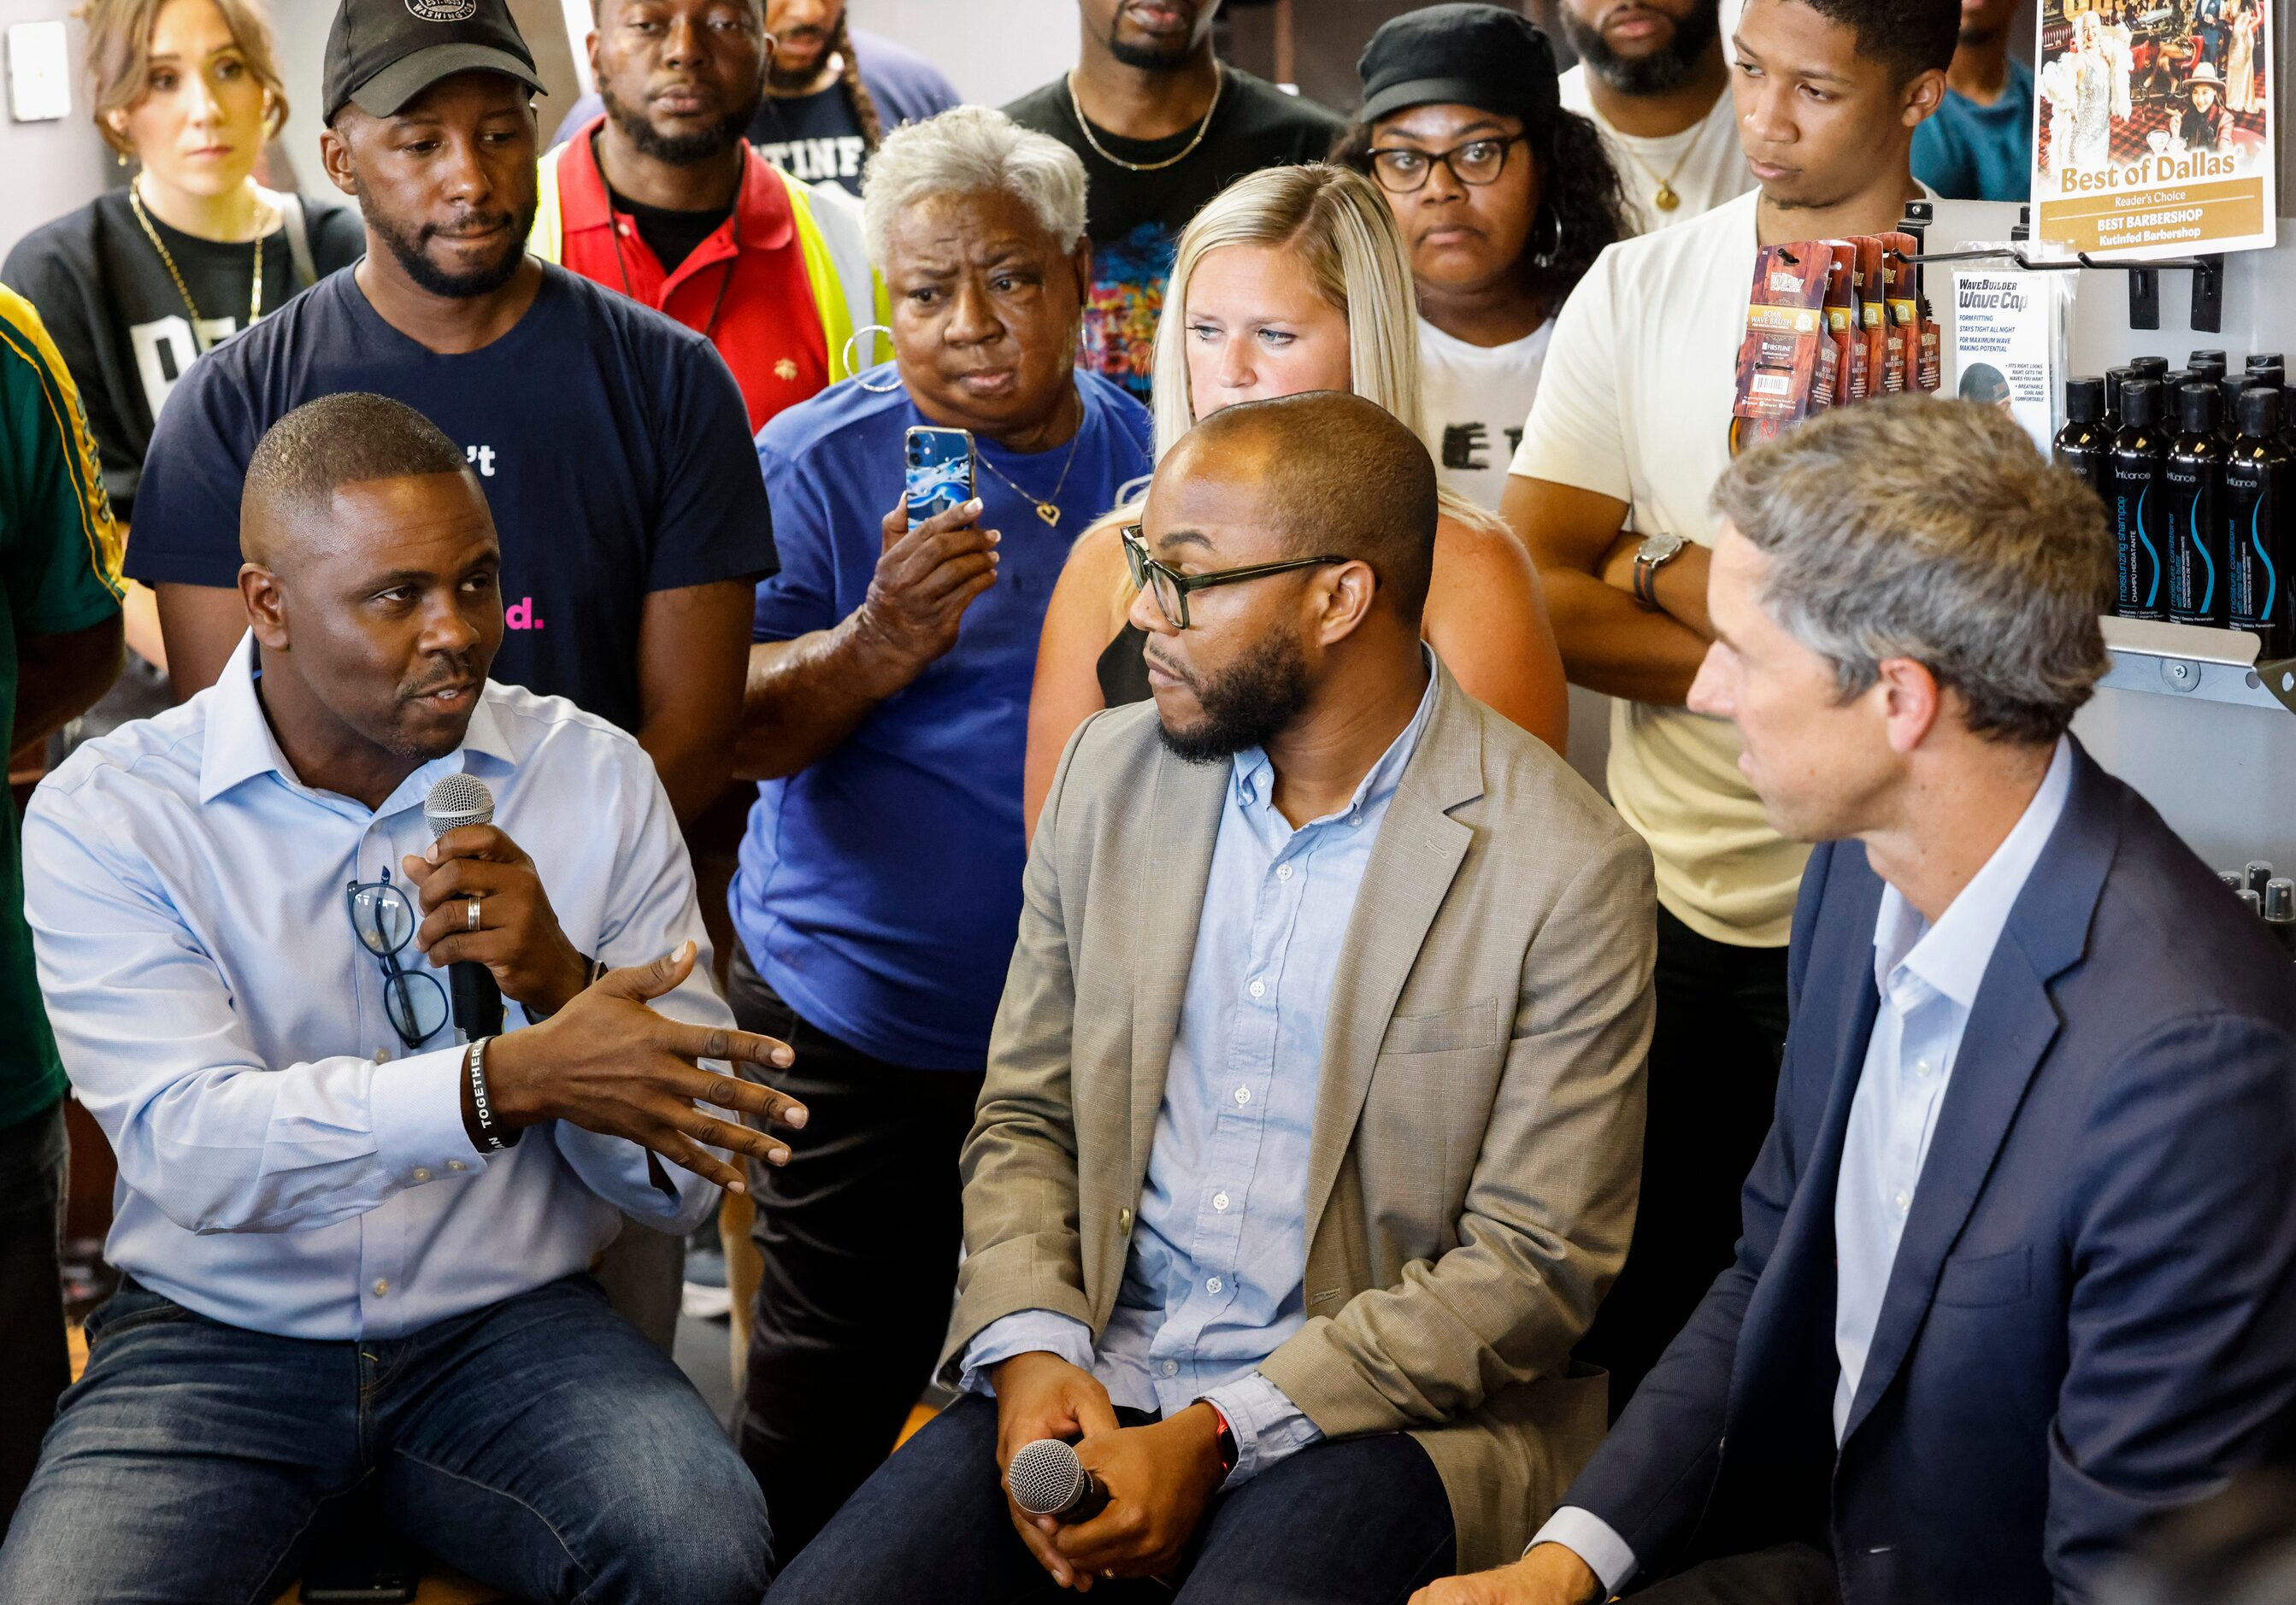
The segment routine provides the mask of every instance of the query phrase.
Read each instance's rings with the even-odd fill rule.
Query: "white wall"
[[[77,68],[85,49],[85,30],[75,20],[69,24],[72,62],[71,108],[64,120],[18,124],[8,118],[4,86],[0,86],[0,258],[23,235],[45,222],[86,203],[102,190],[113,157],[90,122],[84,82]],[[9,24],[67,18],[74,0],[0,0],[0,38]]]
[[[935,62],[968,102],[995,106],[1003,104],[1065,72],[1075,62],[1079,45],[1077,0],[849,0],[849,15],[854,25],[892,38]]]

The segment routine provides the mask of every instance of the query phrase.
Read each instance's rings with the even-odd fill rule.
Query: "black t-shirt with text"
[[[768,97],[750,126],[749,137],[759,154],[771,164],[808,183],[836,183],[857,198],[868,149],[848,92],[840,82],[814,94],[791,98]]]
[[[126,569],[143,583],[232,586],[240,566],[238,509],[247,462],[268,426],[302,402],[350,389],[382,394],[419,410],[463,447],[487,495],[502,547],[506,630],[492,677],[561,696],[628,730],[639,723],[638,638],[646,594],[719,581],[762,577],[778,569],[762,478],[739,388],[710,343],[664,315],[554,266],[546,266],[536,300],[511,331],[476,352],[440,356],[395,329],[374,310],[350,272],[341,272],[195,364],[160,421],[146,463],[142,512],[130,534]]]
[[[191,294],[190,309],[122,188],[27,235],[10,253],[0,278],[37,307],[83,397],[115,513],[132,525],[143,464],[160,407],[197,356],[248,326],[258,246],[204,240],[181,233],[152,216],[152,223]],[[366,248],[363,222],[353,208],[304,199],[306,233],[316,274],[322,277],[358,260]],[[283,225],[262,241],[263,311],[266,318],[307,286],[297,282],[288,230]]]
[[[1221,96],[1201,143],[1185,160],[1155,172],[1136,172],[1106,160],[1092,148],[1075,116],[1066,79],[1056,79],[1004,109],[1016,122],[1055,138],[1079,154],[1087,176],[1087,233],[1094,247],[1092,296],[1086,313],[1081,363],[1149,400],[1153,340],[1177,235],[1206,201],[1237,178],[1266,168],[1323,160],[1347,126],[1341,115],[1227,65]],[[1112,135],[1095,127],[1092,139],[1121,160],[1145,165],[1170,159],[1197,136],[1193,127],[1162,140],[1142,142]]]

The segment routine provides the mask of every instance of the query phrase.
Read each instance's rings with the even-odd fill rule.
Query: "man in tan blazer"
[[[1376,405],[1328,391],[1232,407],[1204,422],[1164,460],[1131,546],[1155,701],[1096,716],[1071,741],[1034,839],[1021,927],[964,1166],[967,1258],[944,1375],[966,1394],[885,1465],[782,1577],[774,1601],[1003,1601],[1114,1585],[1119,1598],[1396,1602],[1443,1570],[1513,1557],[1603,1434],[1604,1378],[1573,1372],[1570,1355],[1625,1255],[1637,1191],[1654,946],[1652,873],[1645,848],[1549,749],[1464,695],[1419,639],[1437,517],[1432,463],[1415,437]],[[1031,1520],[1010,1502],[998,1475],[1025,1442],[1066,1437],[1109,1500],[1078,1519]]]

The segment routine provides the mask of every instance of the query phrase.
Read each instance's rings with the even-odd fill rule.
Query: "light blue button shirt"
[[[216,1321],[281,1335],[324,1340],[403,1335],[586,1268],[627,1214],[683,1234],[709,1213],[717,1189],[673,1166],[674,1199],[652,1186],[644,1149],[559,1123],[529,1127],[516,1148],[488,1157],[474,1149],[461,1119],[462,1054],[449,1025],[409,1053],[386,1019],[381,968],[356,936],[345,907],[348,883],[399,875],[400,858],[428,848],[421,802],[441,776],[468,769],[494,792],[496,823],[531,856],[567,938],[617,967],[657,958],[690,937],[701,946],[693,975],[654,1006],[693,1023],[733,1023],[709,984],[709,950],[684,841],[651,761],[632,738],[566,701],[488,682],[459,749],[412,773],[379,809],[299,783],[276,745],[254,690],[252,639],[244,639],[216,685],[176,708],[87,744],[37,788],[24,822],[26,904],[49,1015],[74,1090],[110,1137],[120,1165],[107,1258],[147,1286]]]
[[[1229,1421],[1240,1456],[1230,1483],[1243,1481],[1320,1438],[1320,1431],[1256,1367],[1305,1323],[1306,1189],[1326,1019],[1349,919],[1384,816],[1435,705],[1432,674],[1412,722],[1361,781],[1348,806],[1294,830],[1271,800],[1275,776],[1265,752],[1254,748],[1234,758],[1146,1177],[1118,1301],[1096,1354],[1084,1324],[1052,1312],[1027,1310],[990,1323],[967,1349],[964,1386],[986,1390],[985,1370],[1020,1353],[1046,1349],[1095,1374],[1117,1404],[1167,1416],[1206,1398]]]
[[[1893,886],[1884,885],[1876,919],[1874,966],[1881,1001],[1848,1121],[1834,1203],[1837,1261],[1835,1342],[1841,1370],[1833,1406],[1838,1444],[1843,1434],[1882,1309],[1896,1255],[1974,1001],[2010,914],[2063,813],[2073,772],[2070,742],[2061,739],[2042,783],[2014,828],[1931,927]],[[1637,1567],[1632,1551],[1608,1524],[1583,1508],[1558,1509],[1533,1543],[1561,1542],[1577,1552],[1611,1590],[1622,1585]]]

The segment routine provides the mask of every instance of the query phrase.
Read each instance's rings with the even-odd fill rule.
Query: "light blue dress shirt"
[[[385,1017],[382,970],[356,936],[345,906],[349,882],[400,877],[400,859],[429,847],[421,803],[441,776],[467,769],[493,791],[496,823],[530,856],[568,940],[616,967],[654,959],[690,938],[701,947],[693,976],[654,1006],[685,1021],[730,1027],[731,1013],[710,988],[709,949],[685,848],[652,762],[631,737],[563,700],[488,682],[458,750],[416,768],[379,809],[299,783],[275,742],[255,693],[252,638],[244,638],[217,684],[178,708],[86,745],[37,788],[25,818],[26,903],[49,1014],[73,1089],[109,1136],[120,1166],[107,1258],[141,1282],[205,1316],[242,1328],[316,1340],[400,1336],[583,1270],[615,1234],[622,1212],[684,1234],[710,1212],[718,1190],[686,1170],[667,1166],[675,1198],[652,1186],[644,1149],[555,1122],[529,1128],[515,1148],[488,1156],[473,1147],[461,1118],[462,1058],[450,1024],[409,1053]],[[401,962],[428,970],[410,945]]]
[[[2063,813],[2073,774],[2070,744],[2061,738],[2040,787],[2016,825],[1932,927],[1894,887],[1885,883],[1876,919],[1874,963],[1879,1008],[1850,1110],[1834,1202],[1837,1259],[1835,1344],[1841,1369],[1833,1406],[1838,1444],[1844,1431],[1880,1315],[1895,1257],[1974,1001],[2008,918]],[[1636,1569],[1636,1557],[1611,1526],[1583,1508],[1565,1506],[1556,1511],[1532,1542],[1562,1544],[1578,1554],[1611,1590],[1620,1587]]]
[[[1046,1310],[1014,1313],[984,1328],[968,1349],[963,1386],[988,1392],[988,1368],[1023,1352],[1048,1350],[1095,1374],[1116,1404],[1167,1416],[1206,1398],[1228,1420],[1239,1455],[1228,1481],[1236,1486],[1321,1438],[1319,1429],[1256,1367],[1305,1323],[1306,1184],[1332,987],[1358,889],[1395,790],[1431,716],[1436,685],[1431,671],[1428,688],[1411,722],[1365,777],[1346,807],[1293,830],[1271,799],[1275,776],[1265,752],[1254,748],[1234,757],[1144,1186],[1116,1306],[1095,1354],[1086,1326]]]

